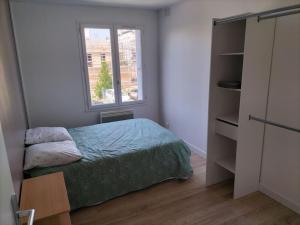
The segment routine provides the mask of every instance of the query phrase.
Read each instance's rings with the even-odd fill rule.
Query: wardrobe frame
[[[293,14],[300,13],[300,5],[294,5],[277,9],[256,13],[249,13],[226,18],[213,20],[210,87],[209,98],[209,109],[207,155],[207,167],[206,180],[207,186],[229,179],[234,179],[234,184],[233,197],[238,198],[259,190],[260,175],[262,155],[262,149],[258,147],[256,151],[250,151],[250,149],[244,149],[245,145],[251,148],[251,141],[245,141],[246,132],[245,125],[240,121],[251,120],[256,120],[251,129],[255,129],[257,133],[256,139],[263,136],[265,125],[273,121],[267,121],[262,119],[266,110],[262,107],[259,112],[250,113],[241,112],[245,107],[246,103],[240,102],[247,94],[247,88],[243,85],[245,69],[243,63],[245,49],[244,48],[246,27],[251,25],[251,23],[261,23],[262,30],[270,26],[270,30],[266,30],[266,37],[260,44],[266,51],[271,48],[268,43],[272,44],[272,30],[275,25],[270,19]],[[217,86],[217,82],[223,80],[239,80],[243,83],[241,89],[222,88]],[[271,66],[272,51],[269,55],[264,55],[263,60],[265,60],[266,69]],[[260,95],[267,97],[269,91],[265,89],[265,93],[256,93]],[[263,139],[262,137],[256,145],[262,145]],[[286,129],[296,129],[289,127],[282,127]],[[266,78],[263,82],[270,82]],[[240,116],[247,117],[241,120]],[[260,101],[264,102],[265,98]],[[241,126],[243,130],[239,129]]]

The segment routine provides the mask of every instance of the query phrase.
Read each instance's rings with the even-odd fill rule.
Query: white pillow
[[[78,160],[82,158],[81,152],[77,149],[76,144],[72,141],[65,141],[61,142],[54,142],[44,143],[32,145],[26,148],[24,171],[36,167],[46,167],[62,165],[71,163]]]
[[[66,129],[62,127],[36,127],[38,128],[29,129],[26,131],[26,135],[25,144],[28,145],[41,143],[54,142],[70,140],[72,141],[72,138]]]

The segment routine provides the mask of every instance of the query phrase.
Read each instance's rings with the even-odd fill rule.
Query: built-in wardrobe
[[[293,7],[292,13],[286,9],[277,10],[258,14],[251,14],[214,21],[212,47],[208,134],[207,169],[207,185],[211,185],[227,179],[234,179],[233,197],[238,198],[259,190],[266,194],[299,213],[300,213],[300,80],[300,14],[295,12]]]

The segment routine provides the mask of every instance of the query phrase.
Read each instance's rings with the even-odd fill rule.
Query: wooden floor
[[[199,156],[194,154],[192,157],[192,163],[194,170],[194,175],[189,181],[170,181],[160,184],[154,186],[145,190],[129,194],[125,196],[112,200],[100,205],[79,210],[79,211],[71,213],[72,225],[300,225],[300,216],[261,193],[255,193],[238,200],[232,200],[232,194],[233,186],[232,182],[227,182],[212,186],[208,188],[205,187],[205,160]]]

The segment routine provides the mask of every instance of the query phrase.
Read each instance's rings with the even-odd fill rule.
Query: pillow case
[[[26,148],[25,155],[25,161],[24,170],[31,169],[35,167],[46,167],[62,165],[68,164],[72,162],[76,161],[82,158],[81,152],[77,149],[76,144],[72,141],[65,141],[61,142],[54,142],[44,143],[32,145]]]
[[[27,145],[43,143],[52,142],[64,141],[68,140],[72,140],[72,138],[66,129],[62,127],[36,127],[38,128],[28,129],[26,132],[25,144]]]

